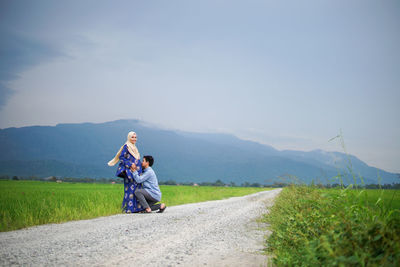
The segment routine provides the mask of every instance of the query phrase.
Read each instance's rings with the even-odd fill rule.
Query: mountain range
[[[107,162],[114,157],[121,145],[125,143],[128,131],[135,131],[138,136],[137,146],[142,156],[151,154],[155,159],[154,169],[160,181],[173,180],[177,182],[213,182],[217,180],[239,184],[244,182],[268,184],[298,180],[304,182],[339,183],[338,174],[342,177],[345,183],[353,183],[353,174],[359,184],[361,176],[365,184],[376,183],[400,183],[399,175],[369,166],[354,156],[338,152],[330,152],[319,150],[308,151],[278,150],[270,146],[247,140],[243,140],[228,134],[204,133],[196,133],[162,129],[138,120],[119,120],[103,123],[59,124],[55,126],[36,126],[0,129],[0,175],[45,177],[47,176],[74,177],[113,178],[117,167],[108,167]]]

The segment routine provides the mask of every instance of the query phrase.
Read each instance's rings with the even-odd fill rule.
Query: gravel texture
[[[274,199],[279,193],[280,189],[270,190],[242,197],[236,197],[223,200],[181,205],[167,208],[164,213],[138,214],[123,214],[87,220],[76,221],[59,224],[52,224],[33,227],[16,231],[0,233],[0,266],[118,266],[122,265],[129,266],[265,266],[267,262],[267,257],[261,254],[266,232],[256,221],[262,214],[267,212]]]

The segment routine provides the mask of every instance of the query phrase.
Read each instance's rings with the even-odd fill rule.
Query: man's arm
[[[137,183],[141,183],[149,179],[153,174],[151,171],[145,172],[144,172],[140,177],[137,171],[135,170],[132,174],[134,179]]]

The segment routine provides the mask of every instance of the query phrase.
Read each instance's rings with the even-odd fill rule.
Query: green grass
[[[277,199],[269,214],[265,216],[265,221],[269,223],[272,233],[267,241],[267,252],[273,255],[273,262],[278,266],[399,266],[400,258],[400,192],[395,190],[358,190],[320,189],[304,186],[293,186],[284,189]]]
[[[191,203],[201,202],[211,200],[219,200],[237,196],[242,196],[262,191],[271,190],[271,188],[242,187],[226,187],[204,186],[199,187],[189,186],[175,186],[166,185],[160,186],[163,196],[163,202],[165,202],[167,206],[171,206],[184,204]]]
[[[383,208],[392,210],[396,210],[396,209],[400,210],[400,190],[387,190],[369,189],[364,190],[351,190],[347,193],[353,197],[358,199],[362,203],[372,208]]]
[[[14,230],[36,225],[51,223],[58,223],[73,220],[78,220],[110,215],[121,213],[121,205],[123,194],[123,185],[119,184],[62,183],[31,181],[14,181],[0,180],[0,231],[7,231]],[[211,187],[173,186],[160,186],[163,196],[162,201],[166,203],[168,206],[212,200],[222,199],[234,196],[241,196],[261,191],[268,190],[267,188]]]

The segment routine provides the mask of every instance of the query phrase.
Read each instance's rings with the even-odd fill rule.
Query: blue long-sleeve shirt
[[[156,175],[154,171],[150,166],[142,171],[142,175],[141,175],[136,171],[135,170],[132,174],[134,179],[137,183],[142,183],[144,189],[146,189],[153,198],[159,201],[161,200],[161,192],[158,185],[158,181]]]

